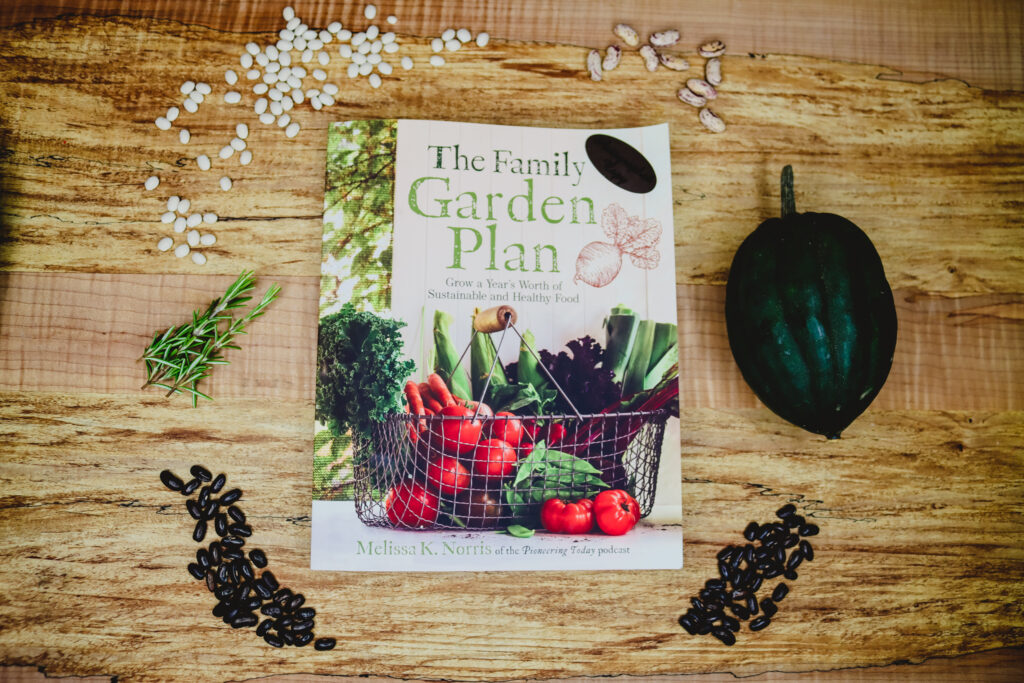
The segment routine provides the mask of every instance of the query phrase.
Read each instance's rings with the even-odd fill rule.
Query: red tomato
[[[434,420],[431,426],[431,445],[451,455],[462,455],[468,453],[474,449],[479,441],[483,425],[479,419],[473,420],[474,410],[470,408],[454,405],[444,407],[439,413],[446,418],[440,421]]]
[[[442,495],[449,496],[454,496],[469,486],[470,480],[470,473],[454,456],[440,455],[432,459],[429,463],[426,470],[427,482]]]
[[[479,416],[484,417],[492,417],[494,414],[492,408],[487,404],[474,401],[469,401],[465,406],[475,412],[479,405]]]
[[[515,450],[506,442],[496,439],[488,439],[480,443],[476,448],[473,454],[472,468],[473,472],[487,479],[498,480],[512,474],[514,470],[518,459]]]
[[[432,525],[438,518],[440,507],[438,498],[421,484],[417,482],[404,482],[391,488],[385,500],[385,505],[389,521],[395,526],[416,527]]]
[[[594,503],[589,499],[582,499],[574,503],[569,503],[557,498],[553,498],[546,501],[542,506],[540,514],[541,522],[545,529],[553,533],[577,534],[588,533],[594,528]]]
[[[605,533],[611,535],[622,535],[632,529],[640,519],[640,511],[638,503],[628,492],[619,489],[601,491],[594,500],[594,517],[599,528]]]
[[[513,413],[501,411],[495,414],[494,420],[491,425],[490,433],[492,438],[504,441],[513,447],[519,446],[523,437],[523,427],[521,422]]]

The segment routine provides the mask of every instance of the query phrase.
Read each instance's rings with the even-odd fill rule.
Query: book
[[[536,128],[438,121],[380,119],[332,123],[328,130],[319,312],[321,323],[314,450],[311,567],[318,570],[415,571],[676,569],[683,565],[678,404],[678,355],[670,152],[668,124],[609,130]],[[353,375],[339,374],[323,331],[341,320],[371,322],[344,338]],[[322,397],[341,386],[339,376],[370,389],[341,407]],[[608,508],[609,491],[624,491],[627,504]],[[555,533],[563,524],[586,526],[571,533]],[[348,410],[365,417],[343,419]]]

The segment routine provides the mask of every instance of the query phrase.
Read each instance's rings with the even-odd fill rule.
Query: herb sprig
[[[242,317],[235,318],[232,311],[241,308],[252,299],[250,292],[254,289],[256,279],[253,271],[243,271],[237,280],[228,288],[223,296],[211,302],[205,312],[193,311],[191,323],[169,328],[162,332],[158,331],[140,359],[145,362],[147,378],[142,388],[156,386],[167,390],[167,397],[177,393],[191,394],[192,406],[196,407],[199,398],[213,399],[197,389],[199,382],[210,374],[213,366],[229,364],[222,352],[226,349],[240,349],[234,342],[235,335],[246,334],[245,326],[262,315],[268,305],[274,301],[280,292],[280,288],[276,283],[268,289],[261,301]]]

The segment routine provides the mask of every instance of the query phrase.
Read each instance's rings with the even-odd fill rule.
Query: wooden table
[[[344,87],[334,107],[295,112],[304,129],[294,141],[254,124],[250,141],[256,161],[233,172],[236,187],[226,194],[191,164],[195,153],[216,154],[239,115],[216,96],[187,121],[194,138],[187,148],[153,125],[191,77],[224,88],[223,75],[250,39],[266,42],[282,23],[276,3],[108,2],[31,4],[15,0],[0,10],[0,423],[6,447],[0,450],[0,660],[3,678],[29,680],[38,666],[52,676],[115,676],[120,680],[234,680],[295,672],[411,678],[500,679],[706,673],[706,681],[770,672],[820,672],[813,679],[1016,677],[1024,664],[1024,462],[1024,81],[1021,4],[1011,1],[817,2],[681,3],[405,2],[380,5],[382,17],[394,11],[406,53],[425,63],[428,38],[450,25],[490,31],[491,46],[452,55],[446,68],[399,71],[378,90],[348,82],[335,61],[327,69]],[[314,356],[325,129],[329,121],[376,116],[444,119],[547,126],[624,126],[669,121],[672,132],[682,383],[685,570],[620,573],[333,574],[308,571]],[[787,162],[796,168],[798,206],[843,214],[864,228],[877,245],[896,295],[901,332],[891,377],[871,408],[837,441],[828,442],[782,422],[757,402],[735,368],[724,333],[723,292],[732,253],[745,235],[778,209],[777,172]],[[318,607],[318,630],[340,636],[332,653],[270,648],[248,633],[233,631],[209,616],[210,598],[183,571],[191,550],[186,513],[155,475],[196,462],[225,472],[247,492],[243,501],[276,574]],[[715,566],[716,550],[737,540],[748,519],[765,520],[788,500],[821,524],[815,563],[803,571],[769,630],[744,634],[734,648],[683,633],[676,621]],[[185,400],[142,391],[138,356],[154,331],[180,322],[249,267],[284,293],[206,386],[217,400],[192,411]],[[730,44],[718,110],[729,126],[724,135],[707,134],[674,95],[681,77],[625,65],[597,85],[582,70],[587,47],[605,47],[618,20],[646,31],[678,25],[687,49],[716,36]],[[156,251],[162,203],[176,191],[221,214],[211,260],[204,267]],[[296,3],[311,24],[363,24],[360,4]],[[158,192],[142,192],[142,181],[154,171],[165,179]]]

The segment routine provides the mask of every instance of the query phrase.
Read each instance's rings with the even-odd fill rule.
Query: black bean
[[[220,618],[224,616],[229,608],[225,602],[219,602],[213,607],[212,612],[213,616]]]
[[[230,582],[230,568],[228,564],[223,564],[219,567],[217,576],[218,580],[221,584],[226,584]]]
[[[194,530],[192,538],[197,542],[200,542],[204,540],[206,534],[207,528],[206,520],[202,520],[197,521]]]
[[[245,556],[240,549],[232,547],[226,547],[222,552],[222,560],[230,560],[239,559]]]
[[[795,534],[788,534],[783,543],[783,548],[789,548],[794,546],[798,544],[799,540],[799,536]]]
[[[783,569],[779,567],[774,565],[767,569],[762,572],[764,578],[769,579],[778,576],[783,573]]]
[[[777,603],[781,601],[785,598],[789,591],[788,585],[784,583],[780,583],[774,589],[771,597],[773,601]]]
[[[292,591],[287,588],[283,588],[278,590],[274,597],[274,601],[279,603],[283,605],[292,595]],[[265,576],[270,572],[263,572],[264,580],[266,580]]]
[[[756,575],[751,583],[748,587],[749,592],[753,593],[757,591],[760,587],[762,585],[763,579],[760,575]]]
[[[808,523],[801,526],[798,530],[799,536],[811,536],[815,535],[819,533],[819,528],[816,524]]]
[[[247,560],[239,559],[236,563],[242,576],[249,581],[255,580],[255,576],[251,564]]]
[[[705,606],[703,602],[698,598],[691,598],[691,603],[694,609],[700,611],[704,611]]]
[[[216,565],[220,564],[221,560],[221,544],[215,541],[210,544],[209,549],[209,553],[212,565]]]
[[[273,594],[273,592],[261,579],[253,583],[253,588],[261,598],[265,600],[269,600]]]
[[[265,636],[269,631],[272,625],[272,619],[264,619],[259,625],[256,630],[256,634],[261,637]]]
[[[215,494],[220,492],[226,482],[226,476],[223,474],[218,474],[216,478],[212,481],[211,486],[211,493]]]
[[[765,628],[769,625],[771,621],[769,617],[763,615],[755,619],[750,622],[749,627],[751,631],[758,631]]]
[[[295,633],[311,630],[315,622],[311,619],[307,620],[296,621],[292,626],[292,631],[297,632]]]
[[[241,585],[243,578],[241,574],[241,571],[236,563],[237,562],[232,562],[229,566],[230,571],[232,578],[233,583]]]
[[[718,552],[716,556],[718,560],[726,559],[730,556],[735,547],[730,545],[723,548]]]
[[[804,558],[809,561],[812,561],[814,557],[814,552],[812,547],[810,543],[802,539],[799,546],[799,551]]]
[[[184,485],[183,481],[169,470],[163,470],[159,475],[162,483],[169,489],[173,491],[180,491]]]
[[[246,522],[246,518],[245,514],[236,506],[230,506],[227,511],[228,515],[236,522],[241,524]]]
[[[280,649],[283,645],[281,638],[271,633],[267,633],[264,637],[265,641],[272,646]]]
[[[721,590],[725,588],[724,582],[719,579],[708,579],[705,584],[705,588],[713,590]]]
[[[260,609],[261,613],[268,617],[275,618],[279,618],[282,614],[282,609],[279,605],[273,604],[264,604]]]
[[[788,580],[793,581],[798,578],[798,574],[794,569],[790,569],[782,573],[784,577]]]
[[[725,628],[717,628],[711,631],[712,635],[728,646],[732,646],[735,642],[735,636],[732,631]]]
[[[197,498],[197,502],[201,508],[205,508],[210,501],[210,491],[208,486],[206,486],[201,489]]]
[[[215,575],[211,572],[207,572],[205,578],[207,587],[210,592],[214,591],[216,587],[216,580]]]
[[[295,647],[303,647],[309,644],[313,639],[315,637],[313,631],[306,631],[297,634],[295,638]]]
[[[697,623],[696,618],[693,617],[691,613],[687,613],[679,618],[680,625],[691,635],[697,635]]]
[[[744,530],[743,535],[749,542],[755,540],[760,529],[758,524],[752,520]]]
[[[233,586],[229,585],[221,585],[214,590],[214,595],[220,600],[227,600],[232,597],[235,591]]]
[[[779,508],[776,512],[776,516],[783,519],[796,513],[796,509],[795,505],[791,504],[787,504]]]
[[[272,590],[278,590],[279,584],[276,578],[271,571],[267,570],[262,572],[261,577],[263,582]],[[275,600],[279,596],[286,595],[286,599],[291,599],[291,592],[287,589],[283,589],[275,596]]]
[[[791,553],[786,564],[787,572],[795,570],[804,559],[803,555],[798,551],[794,551],[796,552]]]
[[[242,495],[242,491],[236,488],[230,490],[222,495],[220,498],[220,505],[230,505],[239,499]]]
[[[779,609],[771,598],[766,598],[762,600],[760,605],[762,612],[766,617],[771,618]]]
[[[316,613],[315,609],[310,607],[305,607],[297,610],[295,614],[296,618],[305,620],[314,618]]]
[[[258,622],[258,617],[251,613],[243,613],[232,620],[231,624],[232,628],[239,628],[255,626]]]
[[[284,630],[286,631],[280,631],[278,632],[281,638],[285,643],[289,645],[293,645],[295,641],[295,634],[290,631]]]
[[[755,557],[755,550],[753,545],[747,544],[744,549],[744,560],[749,564],[753,564]]]
[[[293,611],[296,610],[304,604],[304,596],[301,594],[295,594],[288,604],[288,608]]]
[[[228,527],[228,532],[234,535],[241,537],[249,537],[253,534],[250,526],[242,524],[237,524]]]
[[[804,517],[798,515],[787,517],[784,521],[785,525],[789,528],[796,528],[802,525],[805,521]]]
[[[245,611],[240,607],[228,604],[228,608],[223,617],[224,622],[229,623],[235,618]]]
[[[227,536],[220,541],[225,546],[236,549],[242,547],[245,543],[244,539],[233,536]]]
[[[195,563],[189,563],[187,567],[188,571],[194,578],[198,580],[202,580],[205,575],[205,571],[202,567]]]
[[[257,548],[250,551],[249,553],[249,557],[253,564],[258,568],[263,568],[267,566],[267,559],[265,554],[262,550]]]
[[[219,508],[219,503],[215,500],[210,500],[202,510],[203,517],[208,520],[214,519],[216,515]]]
[[[199,464],[191,466],[190,473],[196,478],[204,482],[209,482],[212,477],[211,473]]]
[[[730,581],[732,569],[728,561],[719,561],[718,565],[719,573],[722,579],[726,581]]]
[[[260,609],[262,604],[262,600],[260,596],[255,596],[250,598],[246,604],[250,610],[255,610]]]
[[[736,619],[724,615],[721,619],[721,624],[730,630],[737,633],[740,629],[740,622]]]
[[[193,519],[198,520],[203,518],[202,510],[198,503],[192,499],[188,499],[185,503],[186,508],[189,514]]]
[[[226,536],[228,531],[228,527],[226,515],[223,513],[218,513],[215,517],[215,526],[214,526],[216,533],[220,536]]]
[[[756,596],[750,594],[746,601],[746,606],[748,611],[750,615],[754,615],[758,614],[758,602]]]
[[[728,607],[733,614],[740,619],[745,620],[749,618],[750,614],[749,610],[741,604],[731,602],[728,603]]]
[[[210,556],[208,552],[205,548],[199,548],[196,552],[196,559],[198,564],[205,570],[211,566]]]
[[[330,650],[334,648],[336,644],[336,640],[333,638],[320,638],[315,641],[314,646],[315,650]]]
[[[700,621],[697,626],[697,635],[705,635],[711,632],[713,627],[709,622],[705,621]]]
[[[185,496],[190,496],[202,483],[197,479],[192,479],[182,487],[180,493]]]
[[[763,526],[760,528],[756,537],[758,540],[763,542],[775,533],[774,527],[770,524]]]

